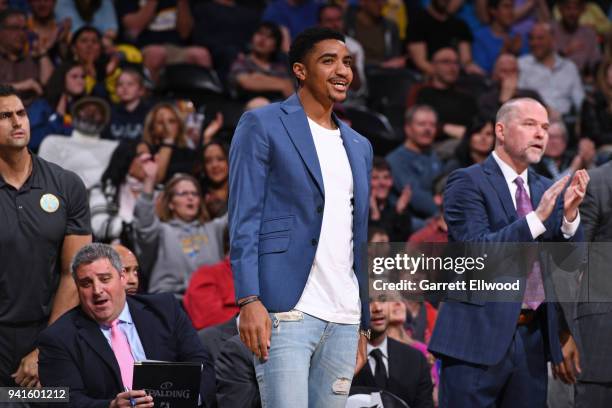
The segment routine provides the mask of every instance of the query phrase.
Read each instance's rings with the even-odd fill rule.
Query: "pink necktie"
[[[131,349],[125,334],[120,329],[118,325],[120,320],[114,320],[111,325],[111,345],[120,368],[121,375],[124,386],[130,389],[132,388],[133,368],[134,359],[132,355]]]
[[[545,293],[541,274],[540,261],[534,260],[526,281],[526,288],[524,293],[523,302],[533,310],[536,310],[545,299]],[[533,210],[531,202],[524,186],[524,181],[521,177],[517,177],[514,181],[517,186],[516,196],[515,194],[517,211],[519,217],[524,217]],[[537,254],[534,255],[537,259]]]

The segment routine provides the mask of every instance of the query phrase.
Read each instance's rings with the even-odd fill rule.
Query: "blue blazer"
[[[325,197],[322,174],[306,115],[296,94],[281,103],[275,103],[243,114],[236,129],[230,149],[229,200],[230,255],[237,299],[258,294],[269,312],[285,312],[294,308],[301,296],[312,266],[320,235]],[[369,327],[368,283],[364,260],[367,238],[367,225],[369,206],[369,183],[372,159],[372,147],[368,140],[334,117],[339,128],[352,171],[354,187],[353,220],[354,268],[360,287],[362,327]]]
[[[124,391],[118,363],[110,346],[101,331],[98,324],[82,312],[78,306],[62,316],[40,334],[38,344],[39,352],[39,373],[41,384],[46,387],[66,386],[70,388],[70,406],[77,407],[107,408],[117,394]],[[215,379],[211,360],[209,355],[204,349],[186,314],[171,294],[141,295],[127,297],[130,312],[148,360],[202,362],[204,366],[200,390],[203,402],[214,395]]]
[[[448,226],[450,242],[534,242],[525,217],[519,218],[502,172],[493,157],[489,156],[484,163],[457,170],[449,175],[444,200],[444,215]],[[445,303],[440,310],[429,346],[433,353],[476,364],[493,365],[501,361],[508,349],[514,335],[521,307],[521,302],[488,302],[477,301],[453,301]],[[559,328],[564,322],[557,303],[547,303],[542,305],[546,310],[546,325],[542,327],[548,356],[555,364],[563,360],[558,334]],[[562,199],[558,199],[557,205],[545,223],[546,231],[536,241],[567,242],[560,230],[563,217]],[[532,206],[536,208],[544,192],[552,185],[552,181],[535,173],[530,168],[528,176]],[[548,283],[546,267],[542,265],[543,278],[547,295],[552,288]],[[569,241],[578,242],[583,240],[582,227]]]

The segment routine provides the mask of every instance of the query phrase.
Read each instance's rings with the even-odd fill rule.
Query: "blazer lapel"
[[[306,115],[296,94],[295,94],[281,104],[281,107],[287,115],[281,116],[281,120],[291,140],[301,157],[323,197],[324,197],[324,188],[321,170],[313,139]]]
[[[530,167],[528,171],[528,175],[530,192],[532,207],[535,211],[541,199],[544,192],[543,186],[539,178],[534,171],[533,172]]]
[[[150,325],[152,321],[156,321],[154,317],[150,315],[146,308],[142,303],[133,301],[130,297],[127,297],[127,301],[132,319],[137,331],[147,359],[159,359],[159,349],[155,340],[158,336],[151,335],[146,330]]]
[[[113,351],[105,337],[102,333],[97,323],[81,314],[79,314],[75,322],[78,327],[79,334],[91,348],[111,369],[114,375],[118,388],[123,390],[123,383],[121,377],[119,366]]]
[[[492,155],[490,155],[483,164],[483,169],[488,178],[489,181],[497,193],[498,196],[506,214],[512,223],[518,218],[518,215],[514,207],[511,195],[505,179],[501,170]]]
[[[334,115],[334,119],[338,125],[341,132],[344,147],[348,158],[352,173],[353,181],[354,214],[362,214],[368,199],[367,195],[368,183],[366,163],[362,154],[357,151],[357,147],[362,143],[353,133],[351,129],[338,119]]]

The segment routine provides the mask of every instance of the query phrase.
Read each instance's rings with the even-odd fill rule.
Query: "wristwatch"
[[[371,334],[371,330],[369,329],[363,330],[365,329],[360,329],[359,332],[359,334],[365,337],[369,340],[370,340]]]

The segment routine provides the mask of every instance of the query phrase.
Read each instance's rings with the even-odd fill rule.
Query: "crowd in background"
[[[0,83],[12,84],[26,105],[31,127],[31,151],[80,175],[88,189],[95,242],[120,243],[133,250],[139,260],[139,292],[171,292],[182,302],[197,330],[232,321],[237,311],[228,256],[227,228],[228,148],[241,112],[288,98],[296,88],[286,55],[292,38],[307,27],[318,25],[344,32],[353,60],[354,78],[347,101],[334,109],[337,116],[373,142],[375,156],[371,181],[370,242],[446,242],[447,232],[441,209],[445,178],[453,170],[484,161],[494,147],[494,116],[501,104],[514,97],[533,97],[547,106],[551,123],[545,157],[533,170],[553,179],[601,165],[612,158],[612,5],[608,0],[351,0],[325,2],[312,0],[26,0],[0,0]],[[425,348],[435,322],[437,305],[397,300],[389,306],[389,336],[420,349],[429,360],[435,385],[437,372],[434,360]]]

